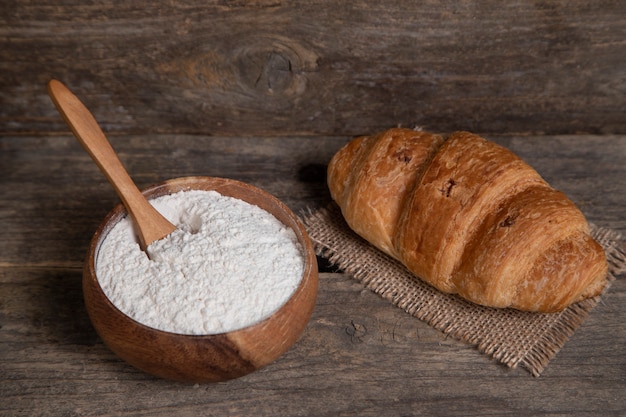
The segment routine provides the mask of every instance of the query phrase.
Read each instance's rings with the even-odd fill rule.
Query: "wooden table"
[[[349,276],[333,270],[321,260],[320,288],[315,312],[302,338],[282,357],[262,370],[236,380],[208,385],[180,384],[154,378],[130,367],[112,354],[93,331],[83,305],[81,289],[81,267],[91,234],[118,199],[110,186],[72,136],[3,136],[0,143],[0,416],[148,416],[247,415],[262,416],[305,415],[315,416],[500,415],[606,416],[626,414],[626,282],[622,274],[598,306],[538,379],[521,369],[507,369],[466,344],[447,337],[376,296]],[[251,183],[276,195],[298,213],[327,205],[329,197],[324,180],[326,163],[348,137],[216,137],[167,134],[163,135],[114,136],[111,140],[128,170],[140,187],[173,177],[193,175],[226,176]],[[490,137],[521,155],[554,186],[569,194],[593,223],[626,233],[626,135],[578,136]]]

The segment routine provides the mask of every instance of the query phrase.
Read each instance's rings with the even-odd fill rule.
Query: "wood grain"
[[[42,4],[28,1],[2,2],[0,12],[0,135],[21,135],[67,131],[44,92],[50,78],[59,78],[81,97],[108,131],[127,134],[158,133],[193,133],[211,135],[352,135],[369,133],[398,125],[409,127],[419,125],[435,131],[465,130],[493,134],[625,133],[625,19],[622,2],[613,0],[589,1],[458,2],[360,1],[200,1],[147,3],[107,0],[92,4],[74,0]]]
[[[0,416],[76,416],[149,415],[153,416],[252,415],[378,416],[382,415],[465,416],[503,415],[618,416],[626,409],[626,365],[622,349],[626,342],[626,281],[622,275],[614,282],[607,295],[538,379],[521,369],[509,370],[496,364],[470,346],[447,337],[374,295],[348,276],[337,272],[321,273],[318,299],[310,322],[300,340],[287,353],[262,370],[225,383],[202,385],[172,383],[151,377],[122,362],[103,344],[89,321],[82,298],[81,278],[83,261],[93,232],[118,199],[89,157],[71,136],[0,137],[0,326]],[[314,137],[220,137],[173,135],[129,135],[111,138],[114,147],[141,188],[164,179],[189,175],[225,176],[249,182],[271,192],[297,212],[329,203],[323,169],[334,152],[350,138]],[[583,136],[489,137],[519,154],[552,184],[566,193],[594,223],[625,233],[626,136]]]

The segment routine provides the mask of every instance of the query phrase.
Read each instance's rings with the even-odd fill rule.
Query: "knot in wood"
[[[367,333],[367,328],[362,324],[358,323],[353,320],[351,320],[350,326],[346,327],[346,333],[351,339],[351,343],[363,342],[363,338]]]
[[[265,62],[255,83],[255,87],[265,89],[270,94],[275,91],[284,91],[288,89],[294,76],[292,63],[289,57],[279,52],[273,51],[268,53]]]
[[[249,43],[235,50],[236,55],[234,59],[239,73],[240,81],[244,88],[255,95],[259,95],[266,100],[273,97],[280,98],[302,95],[306,89],[308,72],[317,71],[317,56],[302,45],[290,39],[260,37],[256,37]]]

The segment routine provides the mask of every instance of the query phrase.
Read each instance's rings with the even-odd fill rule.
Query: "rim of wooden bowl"
[[[83,292],[88,314],[95,329],[107,346],[118,356],[136,368],[161,378],[189,382],[212,382],[223,381],[239,377],[264,367],[278,358],[298,340],[310,319],[317,295],[318,281],[317,262],[313,246],[300,219],[281,201],[265,191],[246,183],[226,178],[194,176],[177,178],[165,181],[142,190],[143,194],[150,198],[187,190],[215,190],[221,194],[234,197],[255,205],[271,213],[287,226],[293,229],[301,245],[305,259],[305,268],[301,282],[289,300],[269,317],[247,327],[227,333],[204,335],[188,335],[169,332],[151,328],[127,316],[111,303],[101,288],[96,275],[95,262],[100,245],[111,229],[127,212],[121,203],[110,211],[99,226],[91,241],[83,274]]]

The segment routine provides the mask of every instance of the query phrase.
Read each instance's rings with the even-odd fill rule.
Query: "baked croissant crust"
[[[377,135],[355,138],[335,154],[328,167],[328,186],[349,227],[380,250],[401,262],[414,274],[443,292],[457,294],[470,301],[486,306],[538,312],[557,312],[582,299],[599,295],[606,283],[607,263],[603,249],[590,235],[588,223],[578,208],[562,193],[549,186],[533,168],[507,149],[468,132],[457,132],[446,138],[426,132],[398,128],[388,130]]]

